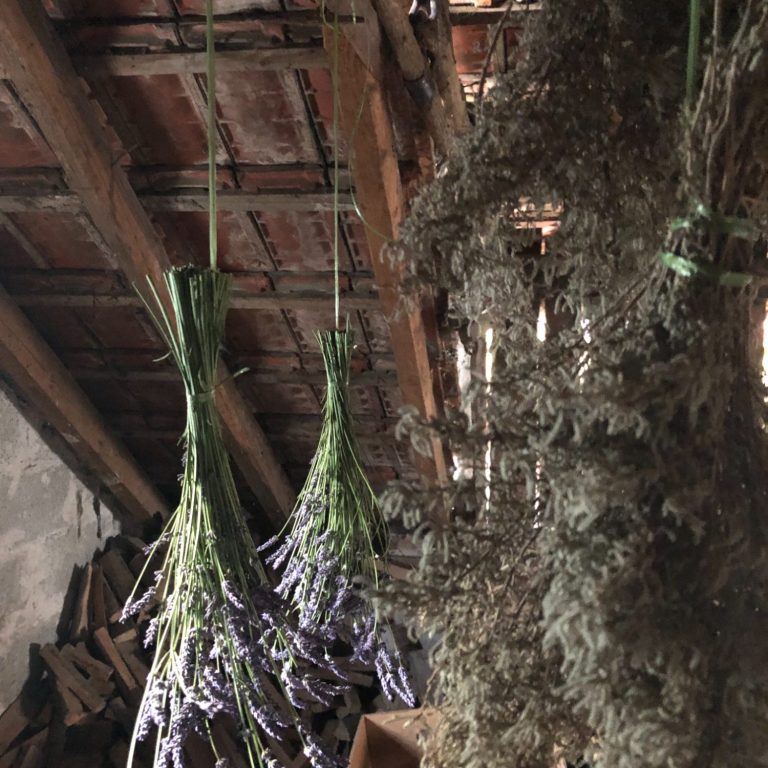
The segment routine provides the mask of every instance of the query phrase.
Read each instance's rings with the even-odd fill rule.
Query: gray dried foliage
[[[467,396],[474,419],[459,414],[428,426],[411,417],[409,428],[417,446],[427,430],[438,430],[469,472],[441,489],[394,485],[384,497],[385,510],[411,527],[424,545],[421,563],[411,582],[395,584],[384,597],[385,605],[409,617],[412,630],[437,637],[430,700],[444,715],[428,742],[426,768],[539,768],[553,764],[557,753],[612,768],[678,768],[768,765],[768,547],[765,408],[750,318],[758,286],[764,283],[768,164],[768,0],[723,5],[716,48],[709,39],[700,96],[691,110],[683,107],[687,2],[601,0],[547,4],[527,33],[524,61],[488,95],[476,130],[462,141],[440,178],[419,198],[403,231],[400,256],[410,263],[415,287],[425,282],[449,289],[456,319],[494,328],[495,371],[491,383],[476,374]],[[544,257],[529,254],[522,197],[534,208],[563,203],[562,226]],[[558,322],[546,344],[535,341],[536,306],[544,299]],[[661,262],[664,251],[695,273],[685,277]],[[493,458],[490,484],[484,478],[487,445]],[[442,507],[452,511],[449,524],[435,525]],[[705,30],[715,7],[704,2]]]

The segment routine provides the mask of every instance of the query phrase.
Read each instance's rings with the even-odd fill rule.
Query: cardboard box
[[[363,716],[360,721],[354,739],[350,756],[349,768],[419,768],[422,752],[418,742],[418,735],[434,726],[438,718],[437,711],[416,709],[384,712]]]

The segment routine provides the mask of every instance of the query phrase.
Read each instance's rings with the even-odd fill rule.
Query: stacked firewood
[[[82,569],[65,640],[43,646],[38,653],[46,671],[39,681],[30,682],[16,701],[0,717],[0,768],[126,768],[128,747],[151,660],[141,641],[151,608],[134,619],[122,620],[122,610],[147,562],[146,543],[134,537],[120,536],[110,541],[108,548]],[[313,711],[314,724],[329,745],[336,746],[339,756],[347,753],[362,713],[380,705],[372,671],[358,666],[348,667],[350,689],[327,709],[316,705]],[[213,730],[216,742],[234,768],[247,768],[237,749],[237,732],[225,719],[214,723]],[[201,740],[187,744],[188,762],[192,768],[212,768],[216,760],[208,746]],[[154,747],[151,741],[140,746],[133,765],[137,768],[152,766]],[[308,764],[303,755],[285,764],[297,768]],[[155,568],[145,569],[151,580]]]

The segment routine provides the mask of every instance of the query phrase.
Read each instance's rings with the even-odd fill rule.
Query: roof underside
[[[236,382],[294,487],[301,487],[319,434],[324,378],[314,332],[333,326],[332,88],[329,69],[321,65],[269,70],[221,71],[217,79],[219,188],[225,190],[219,222],[221,269],[235,274],[235,294],[228,321],[225,355],[230,370],[248,369]],[[108,424],[163,494],[174,501],[182,451],[178,441],[184,422],[184,392],[158,335],[114,257],[68,187],[56,156],[9,80],[0,83],[0,281],[70,371]],[[198,72],[155,73],[107,76],[108,58],[127,53],[200,52],[204,47],[203,1],[197,0],[46,0],[45,6],[61,39],[84,75],[90,99],[97,104],[114,153],[114,162],[126,171],[174,264],[207,264],[205,77]],[[386,316],[379,309],[364,225],[356,214],[345,148],[341,146],[341,260],[343,300],[356,340],[351,395],[365,465],[374,483],[415,475],[407,448],[394,439],[394,424],[402,404]],[[299,62],[322,61],[322,31],[313,2],[216,0],[216,14],[236,14],[216,24],[218,43],[231,49],[291,46]],[[401,172],[406,187],[417,182],[424,164],[421,122],[414,106],[399,93],[389,99]],[[476,84],[488,48],[489,25],[483,22],[453,27],[460,74],[468,90]],[[497,67],[514,45],[515,29],[509,29],[493,62]],[[435,334],[429,350],[433,365],[439,367],[441,351]],[[240,482],[244,503],[255,503],[245,482]]]

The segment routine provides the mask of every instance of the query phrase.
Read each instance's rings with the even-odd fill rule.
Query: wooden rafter
[[[72,449],[78,460],[88,467],[133,518],[143,521],[158,512],[164,515],[168,512],[165,502],[122,443],[116,439],[74,379],[27,319],[5,292],[0,288],[0,367],[41,416],[60,433]]]
[[[332,310],[334,299],[333,292],[305,291],[266,291],[247,295],[233,294],[230,300],[230,308],[242,310]],[[94,308],[130,307],[140,308],[143,306],[141,298],[135,294],[34,292],[13,295],[14,300],[20,307],[41,307]],[[341,308],[345,310],[374,310],[379,308],[379,298],[375,292],[362,291],[342,293],[340,301]]]
[[[170,261],[154,228],[122,169],[114,163],[114,155],[66,51],[57,36],[39,0],[5,0],[0,28],[0,60],[20,96],[32,113],[64,169],[71,190],[79,196],[94,225],[116,257],[121,268],[130,280],[142,286],[148,277],[157,287],[165,303],[169,302],[162,276]],[[278,524],[290,512],[296,496],[283,469],[229,373],[222,364],[216,401],[230,448],[247,481],[254,489],[266,513]]]
[[[218,197],[218,207],[220,211],[246,212],[251,211],[271,212],[276,211],[314,211],[333,210],[333,192],[282,191],[278,192],[253,192],[242,190],[222,190]],[[45,211],[76,214],[83,210],[85,204],[77,194],[70,192],[48,192],[41,190],[38,194],[28,191],[24,194],[0,194],[0,213],[17,213],[35,211]],[[160,193],[140,192],[138,198],[146,210],[156,212],[203,212],[207,210],[207,193],[203,190],[172,190]],[[341,191],[339,204],[341,210],[352,210],[355,206],[350,192]]]
[[[183,75],[191,73],[204,73],[206,69],[206,56],[204,52],[182,50],[157,53],[122,53],[72,57],[76,68],[86,78],[167,75]],[[328,58],[322,48],[310,46],[280,46],[229,51],[224,50],[217,53],[217,72],[225,73],[261,70],[272,71],[328,67]]]
[[[103,381],[112,380],[146,382],[162,382],[181,381],[179,374],[171,368],[165,368],[158,370],[120,370],[112,368],[78,368],[71,371],[75,379],[81,381]],[[262,385],[285,385],[326,386],[328,376],[323,372],[312,372],[304,370],[247,370],[242,375],[244,379]],[[396,372],[388,371],[362,371],[358,372],[353,370],[350,374],[351,386],[384,386],[397,384]]]
[[[63,31],[94,27],[106,27],[117,30],[126,27],[152,25],[156,27],[199,27],[205,24],[205,16],[198,14],[185,14],[181,16],[123,16],[111,15],[103,17],[85,16],[56,20],[55,25]],[[258,22],[299,27],[305,26],[318,27],[323,23],[321,10],[317,9],[296,9],[280,11],[255,8],[249,10],[215,14],[215,23],[225,25],[229,31],[238,24],[246,25]],[[452,25],[470,25],[493,24],[507,12],[503,4],[496,6],[477,6],[471,3],[451,4],[449,9]],[[541,10],[541,3],[512,4],[510,15],[517,21],[528,12]],[[363,12],[358,10],[355,14],[341,14],[338,21],[346,27],[355,23],[361,23],[367,20]],[[328,22],[333,20],[332,14],[326,9]]]
[[[384,250],[388,242],[396,238],[406,210],[406,202],[401,182],[392,126],[381,84],[370,72],[350,42],[342,34],[338,40],[338,81],[336,85],[340,100],[340,110],[346,137],[352,149],[351,167],[357,198],[363,218],[375,278],[382,308],[388,319],[399,384],[405,403],[416,407],[424,418],[434,418],[441,414],[442,406],[435,394],[436,383],[429,355],[427,336],[421,309],[405,309],[401,302],[402,270],[391,262]],[[441,482],[446,479],[446,465],[442,444],[435,438],[430,460],[417,454],[414,458],[421,475]],[[326,47],[332,52],[334,45],[331,33],[326,33]]]

